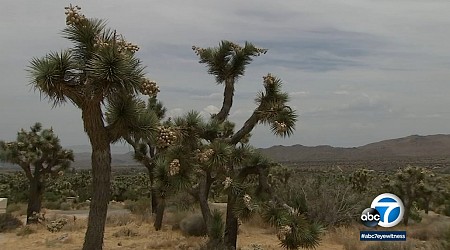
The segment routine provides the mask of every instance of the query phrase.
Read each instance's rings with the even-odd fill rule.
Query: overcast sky
[[[147,0],[133,1],[108,0],[104,1],[77,1],[86,17],[96,17],[108,20],[108,25],[141,47],[137,55],[147,67],[148,77],[157,81],[161,89],[159,97],[167,107],[170,115],[176,116],[192,109],[208,114],[220,108],[223,88],[216,84],[191,49],[192,44],[202,47],[217,46],[222,39],[241,43],[249,41],[260,47],[269,49],[267,54],[255,59],[238,83],[231,118],[239,127],[255,107],[253,99],[262,86],[262,76],[270,72],[283,80],[285,90],[291,93],[291,105],[298,111],[299,119],[294,136],[285,140],[271,135],[268,128],[260,125],[254,133],[252,141],[257,147],[266,147],[276,144],[328,145],[348,147],[357,146],[385,139],[411,135],[450,134],[450,2],[442,0],[399,0],[393,1],[371,0],[337,0],[231,1],[191,0],[151,1]],[[64,7],[70,2],[58,0],[36,1],[1,1],[0,16],[0,140],[14,140],[18,129],[27,128],[37,121],[54,128],[64,145],[78,145],[89,144],[83,131],[80,111],[69,104],[54,108],[27,84],[30,80],[25,70],[31,58],[43,56],[50,51],[57,51],[67,48],[71,45],[59,35],[65,24]]]

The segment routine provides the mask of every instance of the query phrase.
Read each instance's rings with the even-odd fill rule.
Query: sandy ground
[[[110,222],[106,227],[104,242],[104,250],[123,249],[198,249],[199,245],[205,242],[206,238],[202,237],[185,237],[180,230],[173,230],[169,223],[165,223],[161,231],[155,231],[151,223],[147,222],[140,222],[135,218],[129,221]],[[68,225],[60,232],[56,233],[52,233],[46,230],[43,225],[31,227],[37,231],[32,234],[24,236],[17,236],[15,232],[0,234],[0,250],[50,249],[79,250],[83,243],[86,224],[87,210],[78,210],[76,211],[48,211],[47,217],[54,216],[54,214],[65,216],[69,219]],[[248,223],[241,226],[238,238],[238,247],[241,249],[254,249],[258,246],[265,250],[280,249],[279,242],[272,227],[262,228],[254,223]],[[129,214],[128,210],[122,209],[113,209],[108,212],[109,216],[120,218],[129,218],[134,216]],[[316,249],[321,250],[340,250],[344,247],[325,241]],[[124,230],[130,230],[138,235],[135,236],[113,235]],[[71,220],[74,216],[78,217],[75,221]]]

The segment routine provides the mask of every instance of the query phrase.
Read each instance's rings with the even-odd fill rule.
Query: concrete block
[[[7,203],[7,198],[0,198],[0,213],[6,213]]]

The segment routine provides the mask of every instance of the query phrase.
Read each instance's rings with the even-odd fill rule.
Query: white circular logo
[[[382,227],[393,227],[400,223],[403,217],[404,213],[404,207],[403,203],[399,197],[393,194],[389,193],[384,193],[379,195],[372,201],[371,208],[375,209],[379,212],[380,216],[380,220],[378,225]]]

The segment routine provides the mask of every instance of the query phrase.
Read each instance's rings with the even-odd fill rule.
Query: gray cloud
[[[137,54],[147,66],[148,76],[158,82],[161,88],[160,98],[174,116],[192,109],[202,111],[209,106],[220,107],[223,86],[215,84],[214,77],[207,74],[205,66],[200,64],[191,49],[192,44],[204,47],[215,46],[223,39],[239,42],[250,41],[258,46],[268,48],[269,52],[249,65],[245,76],[239,80],[231,117],[239,128],[255,107],[253,99],[262,86],[261,77],[271,71],[285,82],[284,90],[292,94],[291,105],[298,109],[300,116],[295,135],[288,139],[274,138],[265,126],[258,126],[251,141],[258,146],[269,146],[273,144],[300,144],[313,145],[324,144],[352,146],[378,140],[415,134],[450,133],[448,107],[450,52],[448,48],[450,17],[450,5],[445,1],[385,1],[351,0],[345,2],[333,1],[240,1],[234,0],[217,2],[204,0],[193,1],[154,1],[138,0],[131,2],[112,0],[88,1],[82,0],[78,3],[87,16],[107,19],[110,26],[141,47]],[[44,1],[15,0],[3,2],[0,11],[0,70],[2,89],[0,93],[0,139],[13,139],[20,127],[28,127],[38,120],[49,126],[53,126],[64,144],[88,144],[87,138],[84,134],[79,111],[69,104],[53,109],[26,85],[29,81],[25,70],[31,58],[43,56],[50,51],[56,51],[69,47],[70,43],[61,38],[59,32],[64,26],[63,7],[68,3],[54,0]]]

